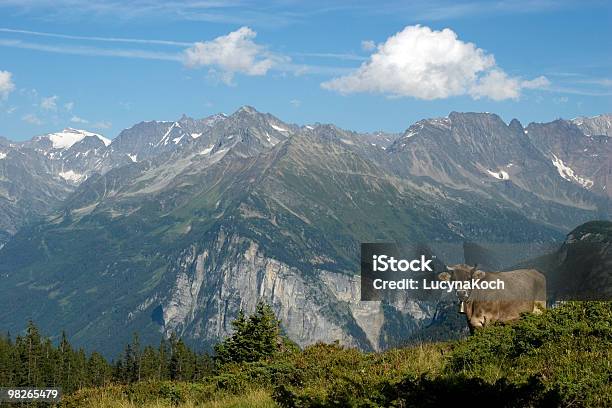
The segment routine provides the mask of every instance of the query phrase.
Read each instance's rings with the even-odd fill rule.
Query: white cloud
[[[293,107],[297,108],[301,106],[301,100],[297,99],[292,99],[291,101],[290,99],[290,103]]]
[[[57,110],[57,104],[58,96],[53,96],[43,98],[41,99],[40,106],[43,110],[47,110],[47,111],[51,110],[53,111]]]
[[[112,123],[108,121],[101,121],[93,124],[92,127],[96,129],[109,129],[112,127]]]
[[[283,4],[276,5],[272,4],[265,7],[254,7],[253,0],[182,0],[178,1],[156,0],[136,0],[130,1],[104,0],[97,1],[85,0],[1,0],[0,9],[4,7],[14,7],[19,9],[21,13],[28,14],[43,11],[49,19],[79,23],[87,21],[97,21],[102,17],[112,17],[114,21],[138,21],[143,18],[150,18],[163,22],[189,21],[215,23],[236,24],[254,24],[277,28],[299,19],[301,15]],[[98,40],[94,37],[81,37],[90,40]],[[153,43],[164,44],[164,41],[154,41]],[[131,39],[116,39],[121,40],[134,41]]]
[[[11,92],[15,90],[15,86],[12,80],[12,73],[8,71],[0,71],[0,100],[6,100]]]
[[[73,115],[70,120],[72,123],[76,123],[85,124],[89,123],[89,121],[80,117]]]
[[[31,34],[69,39],[76,39],[168,45],[180,46],[186,45],[191,47],[179,52],[169,52],[145,49],[96,47],[63,43],[59,44],[30,42],[17,39],[0,39],[0,47],[8,47],[71,55],[128,58],[169,61],[175,61],[191,67],[209,66],[209,78],[231,84],[235,73],[243,73],[249,75],[265,75],[271,67],[284,73],[291,72],[295,74],[340,75],[348,72],[348,68],[316,65],[293,64],[289,56],[271,52],[265,47],[254,42],[255,32],[246,26],[236,31],[209,41],[195,43],[166,40],[155,40],[95,37],[85,37],[37,32],[22,30],[0,29],[0,32],[5,31],[17,34]],[[365,60],[363,56],[346,53],[293,53],[298,57],[331,58],[345,60]]]
[[[436,31],[424,26],[408,26],[379,45],[376,52],[356,70],[347,75],[335,78],[322,84],[323,88],[344,93],[366,92],[381,93],[398,97],[412,97],[429,100],[461,95],[469,95],[475,99],[486,97],[496,100],[517,99],[523,88],[539,88],[549,85],[547,78],[539,77],[530,81],[508,76],[502,69],[497,66],[493,55],[488,54],[474,44],[459,40],[455,32],[447,28],[440,31]]]
[[[544,76],[540,76],[531,80],[525,80],[521,81],[521,87],[527,89],[540,89],[547,88],[551,84],[549,80],[545,77]]]
[[[0,32],[4,32],[14,34],[21,34],[45,37],[57,38],[73,40],[81,40],[105,42],[132,43],[145,44],[179,46],[189,46],[193,44],[188,42],[181,42],[169,40],[154,40],[148,39],[126,38],[108,37],[86,36],[82,36],[62,34],[27,30],[23,30],[6,28],[0,28]]]
[[[26,49],[55,53],[77,55],[111,57],[148,59],[155,60],[178,61],[182,61],[183,57],[180,53],[174,52],[171,53],[159,51],[152,51],[140,49],[110,48],[105,48],[64,44],[59,44],[35,43],[26,41],[11,39],[0,39],[0,46],[7,47]]]
[[[65,110],[69,112],[72,111],[75,105],[75,103],[73,102],[68,102],[64,104],[64,106]]]
[[[296,52],[291,54],[292,56],[305,57],[323,58],[345,60],[351,60],[362,61],[366,59],[362,56],[351,53],[341,53],[319,52]]]
[[[598,78],[600,79],[596,79],[581,81],[585,83],[590,83],[603,86],[610,87],[612,86],[612,79],[608,78]]]
[[[22,119],[25,122],[35,125],[42,125],[43,123],[41,119],[37,116],[34,114],[30,113],[23,116]]]
[[[521,84],[518,78],[509,77],[506,73],[499,69],[493,69],[480,78],[473,84],[469,90],[469,94],[475,99],[478,99],[482,97],[488,97],[494,100],[517,99],[520,94]]]
[[[361,42],[361,48],[365,51],[373,51],[376,47],[376,45],[374,41],[370,40],[364,40],[362,41]]]
[[[257,44],[253,41],[257,33],[248,27],[241,28],[224,36],[218,37],[210,41],[199,42],[184,51],[184,64],[194,68],[205,66],[216,67],[224,73],[220,76],[224,82],[230,83],[235,73],[240,73],[253,76],[265,75],[274,65],[286,59],[269,53],[264,46]]]

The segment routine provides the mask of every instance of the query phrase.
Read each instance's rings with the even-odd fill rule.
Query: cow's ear
[[[447,281],[450,280],[451,274],[447,272],[446,271],[444,272],[440,272],[442,273],[438,274],[438,279],[443,281]]]
[[[487,273],[481,270],[477,270],[473,273],[472,277],[476,279],[483,279],[485,276],[486,274]]]

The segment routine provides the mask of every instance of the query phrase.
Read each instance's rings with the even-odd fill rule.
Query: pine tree
[[[263,302],[258,302],[254,313],[247,318],[242,310],[237,317],[232,323],[234,330],[233,335],[215,346],[215,359],[218,363],[239,362],[251,362],[271,357],[281,349],[283,342],[280,332],[280,323],[276,317],[271,307]]]
[[[17,357],[15,347],[11,339],[10,332],[4,337],[0,337],[0,384],[7,386],[15,386],[15,376]]]
[[[84,349],[80,348],[78,351],[73,354],[73,376],[75,379],[75,384],[74,382],[75,389],[79,389],[83,388],[87,385],[89,381],[89,377],[87,369],[88,367],[88,360]]]
[[[175,333],[172,331],[168,342],[170,351],[168,368],[169,374],[169,379],[174,380],[179,379],[181,372],[181,362],[179,358],[178,351],[178,339]]]
[[[195,356],[196,360],[195,369],[193,380],[195,381],[199,381],[206,378],[210,376],[214,373],[214,362],[210,355],[206,353],[202,353],[204,354],[199,354]]]
[[[123,383],[125,382],[125,370],[123,361],[122,357],[118,359],[113,363],[112,374],[113,379],[118,382]]]
[[[103,356],[97,352],[93,352],[90,357],[87,364],[88,378],[88,386],[98,387],[103,386],[109,384],[112,378],[112,368]]]
[[[38,330],[32,321],[29,321],[26,331],[26,335],[23,339],[21,360],[24,368],[24,372],[26,375],[24,379],[26,384],[29,386],[36,386],[43,385],[39,365],[42,358],[41,336]]]
[[[162,337],[158,350],[158,359],[157,380],[164,380],[169,379],[169,354],[170,354],[168,346],[168,342]]]
[[[159,357],[155,349],[150,346],[146,346],[143,351],[141,358],[140,370],[141,374],[141,380],[149,380],[158,378],[157,374],[159,365]]]
[[[134,382],[136,377],[136,361],[135,355],[132,344],[128,343],[124,350],[121,367],[124,369],[120,373],[120,381],[127,384]]]
[[[58,369],[57,359],[58,361],[58,353],[54,346],[49,338],[47,338],[42,341],[41,350],[41,360],[39,366],[41,373],[42,380],[42,384],[53,384],[56,377],[56,373]]]
[[[133,366],[131,372],[132,370],[132,381],[141,381],[141,365],[142,355],[138,333],[134,332],[132,340],[133,362],[132,361]]]
[[[170,344],[171,352],[169,364],[169,378],[173,380],[191,380],[195,374],[196,356],[186,345],[181,339],[176,337],[176,335],[172,334],[170,340]]]

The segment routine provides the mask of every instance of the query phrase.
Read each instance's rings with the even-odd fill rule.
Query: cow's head
[[[477,265],[471,266],[464,264],[457,264],[459,265],[447,266],[447,271],[438,274],[438,279],[445,281],[469,281],[473,279],[484,279],[486,272],[477,269]],[[464,303],[470,301],[472,289],[463,289],[455,291],[458,298],[461,303],[459,312],[464,313]]]

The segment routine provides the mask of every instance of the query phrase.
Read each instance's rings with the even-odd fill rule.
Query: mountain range
[[[372,351],[396,345],[438,323],[441,309],[449,300],[432,303],[400,298],[384,303],[359,301],[359,243],[364,242],[562,242],[570,231],[589,220],[611,219],[612,115],[522,125],[516,118],[507,124],[496,114],[452,112],[446,117],[418,121],[401,134],[351,132],[330,124],[294,125],[245,105],[231,115],[218,114],[206,118],[140,122],[110,140],[98,134],[72,128],[19,143],[0,138],[0,289],[2,330],[19,331],[31,317],[46,333],[65,329],[75,342],[112,355],[138,330],[144,343],[174,332],[204,349],[232,331],[230,322],[241,308],[252,310],[260,298],[273,305],[288,336],[301,345],[333,340]]]

